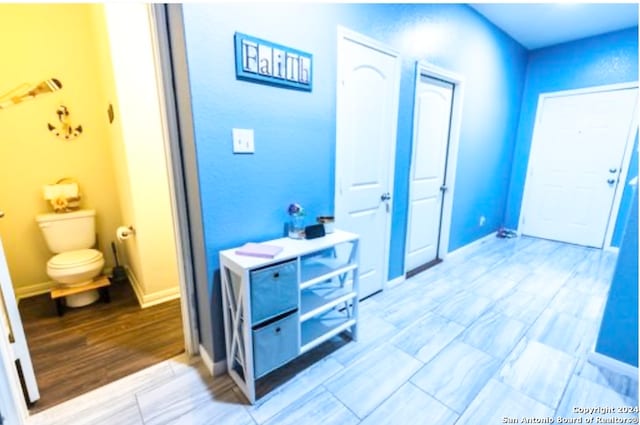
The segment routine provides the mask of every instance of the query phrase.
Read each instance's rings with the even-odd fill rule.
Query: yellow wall
[[[42,185],[53,182],[62,177],[73,177],[78,181],[83,195],[82,207],[97,209],[97,228],[100,246],[108,266],[114,264],[109,245],[121,220],[113,166],[109,124],[106,111],[108,106],[102,81],[105,69],[100,69],[102,59],[96,48],[95,35],[101,22],[95,19],[95,5],[67,4],[0,4],[0,26],[4,35],[0,40],[1,63],[0,72],[0,95],[23,83],[35,83],[54,77],[62,81],[63,89],[0,111],[0,209],[6,213],[0,221],[0,229],[15,289],[49,281],[46,272],[46,261],[51,257],[34,219],[36,214],[49,211],[49,207],[42,197]],[[84,131],[80,137],[72,141],[64,141],[54,136],[47,128],[47,123],[57,124],[56,108],[61,104],[67,105],[73,122],[82,125]]]
[[[179,296],[176,240],[173,225],[170,178],[168,174],[167,155],[165,148],[165,131],[162,112],[162,101],[156,69],[152,31],[148,5],[141,3],[114,3],[103,6],[110,48],[115,91],[119,100],[118,117],[124,149],[114,149],[114,156],[119,159],[116,171],[118,181],[128,180],[128,186],[120,195],[125,224],[135,226],[136,236],[125,241],[130,268],[135,275],[131,282],[141,304],[147,306],[162,302]]]

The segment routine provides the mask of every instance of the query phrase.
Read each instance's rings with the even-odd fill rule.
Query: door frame
[[[186,180],[186,165],[181,154],[182,143],[176,103],[176,93],[173,85],[174,75],[171,54],[171,48],[168,31],[168,19],[164,5],[148,4],[147,8],[151,30],[151,37],[160,105],[160,113],[163,124],[163,133],[171,204],[177,256],[181,310],[185,348],[188,355],[199,354],[199,334],[195,295],[196,271],[204,267],[206,276],[206,263],[199,261],[204,255],[204,249],[193,250],[190,242],[192,238],[197,241],[202,240],[203,232],[202,227],[195,227],[191,222],[201,223],[201,219],[196,220],[193,215],[199,214],[200,208],[194,210],[189,203]]]
[[[523,227],[524,213],[528,204],[531,192],[531,181],[530,177],[531,165],[535,155],[539,155],[539,146],[536,142],[539,137],[539,120],[545,100],[550,98],[621,90],[639,88],[638,82],[626,82],[613,84],[594,86],[584,88],[540,93],[538,97],[534,126],[532,134],[522,199],[520,209],[517,232],[521,235]],[[616,225],[621,201],[628,175],[630,159],[632,155],[633,145],[638,128],[638,101],[636,101],[626,140],[618,182],[610,211],[602,249],[609,250],[617,249],[611,246],[613,235]],[[638,94],[640,99],[640,91]]]
[[[344,210],[344,205],[340,196],[342,183],[341,178],[341,171],[345,148],[346,138],[341,135],[344,131],[341,124],[343,111],[343,100],[345,95],[342,82],[343,78],[342,72],[343,58],[345,54],[342,41],[348,40],[382,52],[394,58],[397,78],[394,82],[394,90],[398,95],[393,102],[392,109],[399,111],[399,99],[402,64],[400,53],[382,42],[364,35],[342,26],[338,25],[337,30],[337,58],[336,65],[337,69],[336,90],[336,141],[335,166],[334,211]],[[389,277],[389,259],[394,197],[395,199],[394,186],[398,115],[392,125],[393,140],[391,142],[388,161],[388,189],[392,196],[385,222],[384,247],[384,255],[381,273],[382,277],[382,291],[386,289]]]
[[[416,106],[418,99],[418,88],[421,76],[431,77],[444,81],[453,85],[453,91],[448,144],[445,167],[445,180],[447,187],[443,201],[440,228],[440,241],[437,254],[438,258],[445,259],[448,253],[455,187],[459,143],[462,119],[464,92],[465,86],[464,77],[457,73],[425,61],[416,61],[414,96],[414,108],[410,170],[408,182],[409,187],[408,194],[408,200],[410,204],[413,191],[411,177],[414,171],[416,147],[418,112]],[[406,259],[409,248],[409,231],[411,227],[411,216],[407,207],[407,216],[405,234],[404,274],[408,273]]]

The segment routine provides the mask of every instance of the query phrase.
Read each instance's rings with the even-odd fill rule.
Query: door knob
[[[3,210],[2,212],[0,209],[0,218],[3,218],[5,214]]]
[[[387,193],[382,194],[380,198],[382,202],[383,201],[389,201],[391,198],[391,196],[389,192],[385,192]]]
[[[610,168],[609,171],[611,173],[616,173],[617,171],[617,169],[615,168]]]
[[[608,179],[607,182],[609,185],[613,185],[615,183],[615,179]]]

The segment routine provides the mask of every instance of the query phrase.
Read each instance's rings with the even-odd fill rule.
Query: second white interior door
[[[445,177],[450,128],[453,94],[454,87],[452,83],[421,75],[417,88],[415,108],[413,154],[410,179],[410,197],[405,270],[410,271],[437,259],[440,238],[443,198],[447,193],[440,189],[445,185]]]

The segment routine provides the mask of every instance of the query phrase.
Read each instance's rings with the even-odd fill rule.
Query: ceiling
[[[638,25],[638,3],[584,3],[558,2],[533,4],[521,3],[499,3],[489,4],[471,3],[470,6],[508,34],[527,49],[534,49],[627,28]]]

